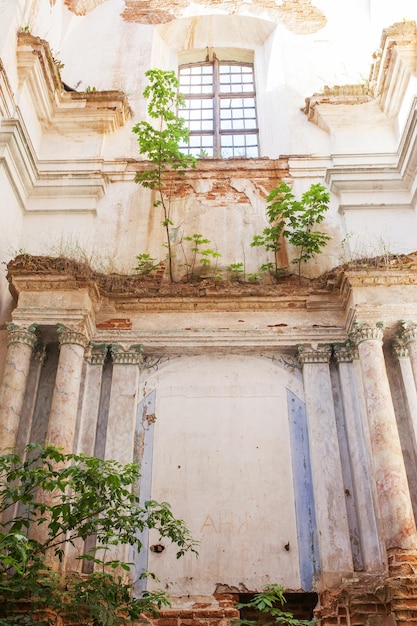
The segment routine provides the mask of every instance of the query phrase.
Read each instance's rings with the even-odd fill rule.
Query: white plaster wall
[[[186,521],[195,539],[201,541],[198,560],[190,554],[177,562],[174,547],[162,541],[167,547],[161,554],[149,554],[149,570],[157,572],[160,582],[149,586],[165,587],[176,596],[213,593],[219,583],[241,589],[257,590],[269,582],[279,580],[285,587],[296,589],[300,587],[286,392],[287,385],[302,398],[301,381],[268,358],[230,355],[226,356],[179,358],[164,366],[147,380],[143,387],[144,395],[156,388],[156,420],[154,433],[152,498],[169,501],[175,514]],[[151,536],[150,545],[158,542],[158,536]],[[284,547],[289,541],[291,550],[286,551]]]
[[[52,5],[46,0],[0,0],[2,56],[20,114],[34,149],[34,156],[42,172],[63,171],[63,195],[42,194],[25,199],[28,211],[22,219],[16,198],[8,198],[11,187],[7,187],[4,197],[7,201],[5,238],[9,247],[35,253],[47,253],[61,242],[75,243],[97,259],[111,257],[114,269],[129,270],[134,266],[136,253],[147,252],[159,259],[165,254],[161,244],[162,229],[147,192],[138,188],[130,175],[105,177],[105,196],[96,201],[94,194],[80,200],[76,185],[70,186],[71,177],[75,182],[80,170],[114,172],[128,159],[139,158],[135,136],[131,131],[133,124],[146,116],[146,103],[142,96],[145,81],[144,72],[152,66],[176,69],[178,52],[196,47],[233,45],[254,49],[262,155],[272,157],[284,154],[308,155],[299,172],[294,169],[296,194],[303,192],[311,182],[323,181],[326,167],[316,168],[314,158],[323,155],[331,166],[333,153],[339,153],[350,165],[355,164],[359,152],[372,164],[375,150],[391,155],[387,162],[392,163],[416,88],[415,78],[410,81],[398,123],[368,107],[332,107],[333,133],[329,133],[310,123],[301,111],[305,97],[329,84],[357,82],[367,75],[373,50],[379,46],[382,28],[402,19],[415,17],[414,0],[368,2],[364,0],[318,0],[315,4],[327,17],[327,26],[314,33],[296,35],[281,23],[274,23],[264,11],[255,16],[254,8],[248,5],[238,16],[226,16],[220,7],[215,12],[202,5],[191,4],[182,18],[164,25],[144,25],[122,20],[123,0],[107,0],[85,16],[76,16],[59,0]],[[69,133],[57,128],[44,133],[34,113],[27,84],[19,86],[15,53],[17,28],[28,26],[34,34],[48,40],[56,57],[64,64],[62,79],[77,88],[122,89],[127,93],[133,116],[125,126],[107,135],[91,132]],[[386,240],[390,252],[406,252],[416,248],[414,206],[401,204],[401,210],[370,211],[366,206],[376,202],[373,192],[368,194],[363,209],[339,214],[339,197],[332,195],[331,208],[324,226],[333,239],[322,256],[303,269],[315,275],[337,263],[342,253],[339,242],[351,231],[355,233],[355,247],[366,248],[363,253],[374,254],[376,241]],[[252,236],[266,225],[263,201],[253,195],[245,209],[229,202],[227,207],[209,206],[192,197],[177,204],[180,227],[186,235],[202,231],[222,255],[222,264],[244,261],[248,271],[255,271],[263,260],[260,250],[249,247]],[[395,190],[388,198],[396,203]],[[381,206],[388,200],[381,195]]]

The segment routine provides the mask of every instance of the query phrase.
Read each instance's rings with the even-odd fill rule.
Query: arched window
[[[218,59],[213,51],[204,62],[179,65],[180,91],[185,97],[185,107],[178,112],[186,119],[190,132],[189,142],[181,148],[184,152],[198,156],[230,158],[231,157],[259,157],[258,125],[257,121],[255,81],[253,63]]]

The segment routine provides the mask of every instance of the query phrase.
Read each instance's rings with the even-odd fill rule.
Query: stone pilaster
[[[358,349],[367,411],[372,452],[372,468],[379,504],[379,508],[386,548],[415,549],[417,537],[407,479],[396,420],[385,364],[382,346],[383,327],[381,323],[355,324],[355,331],[351,336]]]
[[[417,447],[417,393],[409,349],[402,340],[401,336],[393,341],[393,352],[398,361],[401,372],[401,376],[402,380],[410,418],[414,434],[415,444]]]
[[[135,431],[137,407],[137,398],[139,379],[139,367],[143,364],[142,345],[133,345],[126,348],[114,343],[110,348],[113,365],[112,380],[110,396],[105,449],[105,459],[117,459],[121,464],[132,463],[135,440]],[[129,546],[119,545],[110,548],[108,555],[109,559],[129,560]]]
[[[417,387],[417,324],[411,321],[406,321],[404,320],[400,322],[401,331],[399,335],[399,343],[407,349],[413,373],[415,386]]]
[[[77,330],[68,328],[61,324],[57,324],[60,346],[60,351],[47,434],[47,443],[57,446],[65,453],[73,453],[76,422],[82,370],[84,358],[84,353],[88,340],[85,335]]]
[[[9,338],[2,385],[0,392],[0,451],[3,453],[15,449],[29,371],[32,353],[39,339],[36,334],[37,324],[33,324],[26,328],[18,326],[12,323],[8,326]]]
[[[21,420],[17,442],[17,451],[21,455],[25,447],[31,441],[33,417],[36,403],[40,379],[42,368],[46,359],[46,347],[39,342],[35,347],[33,352],[28,376],[24,401],[22,409]]]
[[[142,346],[136,344],[126,348],[114,343],[110,348],[113,365],[112,383],[110,397],[106,444],[105,449],[105,458],[116,458],[122,463],[132,462],[133,456],[134,438],[136,414],[139,368],[143,361]]]
[[[84,454],[91,455],[95,455],[95,443],[100,401],[103,369],[108,353],[108,348],[107,344],[99,344],[91,341],[86,352],[85,358],[87,363],[82,407],[81,412],[77,451]]]
[[[298,348],[300,362],[302,366],[308,427],[314,492],[320,556],[321,584],[326,585],[336,584],[345,575],[353,572],[353,566],[343,480],[329,365],[331,354],[331,346],[320,346],[316,348],[303,345]]]
[[[359,358],[358,351],[355,345],[351,341],[334,346],[334,356],[338,366],[341,395],[350,465],[359,530],[361,551],[365,572],[381,572],[383,565],[383,561],[378,538],[378,529],[374,505],[373,507],[374,493],[372,487],[369,453],[369,430],[363,426],[367,416],[362,410],[356,382],[355,370],[353,362]]]

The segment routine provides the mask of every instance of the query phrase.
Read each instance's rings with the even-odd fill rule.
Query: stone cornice
[[[17,59],[20,83],[27,81],[37,115],[44,130],[55,127],[68,133],[74,132],[78,135],[84,131],[103,133],[112,132],[125,124],[130,115],[129,106],[125,94],[119,91],[94,91],[86,93],[64,90],[57,65],[47,42],[28,33],[21,32],[18,34]]]
[[[0,163],[5,169],[13,186],[14,191],[24,212],[30,212],[34,211],[47,213],[51,210],[56,210],[58,198],[72,198],[71,203],[67,210],[69,212],[90,212],[95,213],[98,200],[103,197],[108,183],[108,175],[103,171],[104,163],[76,163],[66,162],[64,169],[56,164],[41,163],[38,159],[27,132],[19,118],[2,120],[0,127]]]
[[[380,49],[374,54],[375,61],[372,66],[369,81],[365,84],[335,86],[331,88],[326,86],[323,93],[317,93],[306,99],[306,104],[304,111],[308,119],[327,131],[331,131],[331,125],[334,115],[340,116],[340,108],[344,106],[361,105],[373,102],[388,116],[393,117],[398,114],[410,77],[415,72],[417,56],[417,34],[415,22],[401,22],[383,30]]]
[[[298,344],[343,344],[352,330],[354,319],[381,320],[387,324],[386,338],[397,331],[399,319],[408,315],[412,320],[417,314],[415,295],[417,283],[417,262],[414,254],[394,259],[393,265],[359,270],[338,268],[317,280],[299,282],[288,277],[276,285],[258,285],[202,281],[198,283],[172,283],[136,276],[103,276],[74,261],[25,255],[9,263],[9,280],[18,303],[12,319],[23,327],[33,321],[50,326],[59,322],[85,330],[89,338],[104,344],[141,342],[154,353],[205,350],[212,348],[235,348],[241,351],[256,346],[269,352],[274,349],[293,347]],[[384,295],[386,287],[402,295],[397,301],[387,303]],[[370,299],[364,296],[373,288],[375,293]],[[61,297],[51,298],[53,292]]]

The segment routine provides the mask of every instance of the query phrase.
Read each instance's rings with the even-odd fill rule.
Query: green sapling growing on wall
[[[174,72],[157,69],[150,69],[145,74],[148,80],[148,84],[143,93],[144,97],[148,100],[147,114],[158,123],[155,127],[147,121],[138,122],[132,129],[137,136],[140,154],[144,155],[154,166],[136,174],[136,182],[144,187],[157,191],[157,198],[153,204],[154,208],[161,208],[163,216],[162,225],[165,230],[166,240],[168,251],[168,264],[170,280],[173,281],[173,249],[171,233],[172,221],[171,193],[168,187],[169,175],[174,171],[181,176],[187,168],[195,167],[196,160],[193,156],[185,154],[180,150],[180,145],[188,141],[189,131],[185,124],[185,120],[176,113],[184,102],[182,95],[178,93],[179,82]]]
[[[330,195],[326,188],[320,184],[312,184],[308,190],[302,194],[300,201],[296,200],[291,188],[282,180],[277,187],[271,191],[267,198],[268,205],[266,210],[269,226],[265,228],[262,234],[254,236],[251,246],[263,246],[266,250],[274,252],[274,263],[268,262],[261,267],[262,271],[271,270],[276,278],[282,270],[278,265],[278,252],[281,247],[283,238],[287,239],[290,244],[298,249],[298,255],[291,262],[298,265],[298,275],[301,276],[301,263],[306,262],[321,252],[331,238],[324,232],[316,230],[315,226],[325,220],[325,212],[329,209]]]

